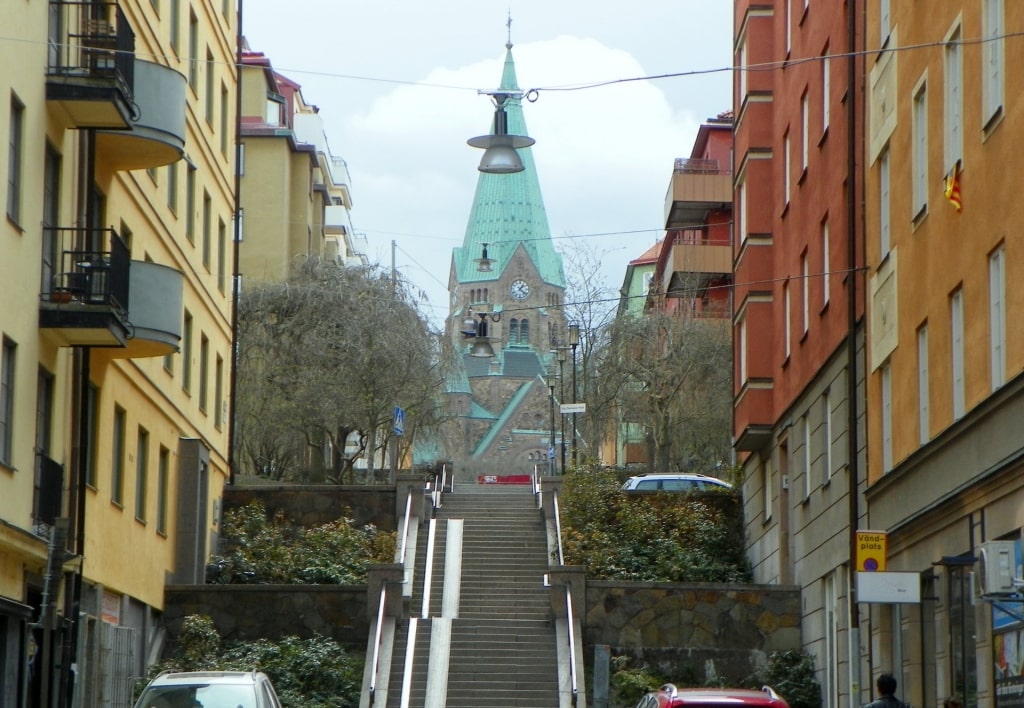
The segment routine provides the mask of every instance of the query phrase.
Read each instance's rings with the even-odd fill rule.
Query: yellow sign
[[[877,531],[856,531],[857,550],[856,557],[856,570],[864,572],[881,572],[886,570],[887,536],[885,532]]]

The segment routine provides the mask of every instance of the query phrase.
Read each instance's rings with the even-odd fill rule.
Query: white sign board
[[[915,572],[856,572],[856,598],[858,602],[865,603],[898,604],[920,604],[920,574]]]
[[[561,414],[570,414],[585,413],[586,409],[586,404],[582,402],[578,403],[566,403],[560,404],[560,410]]]

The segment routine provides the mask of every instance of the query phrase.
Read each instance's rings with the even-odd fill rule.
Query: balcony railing
[[[716,159],[690,158],[676,158],[674,165],[674,172],[679,173],[702,174],[729,174],[730,170],[724,170],[720,169],[720,162]]]
[[[47,98],[62,103],[76,127],[123,129],[129,127],[134,108],[135,64],[135,34],[123,11],[115,2],[66,2],[58,0],[49,3]]]
[[[45,229],[44,237],[51,240],[58,258],[54,272],[44,285],[43,302],[103,306],[122,314],[127,313],[129,298],[129,280],[130,256],[127,246],[113,229],[97,229],[52,227]]]

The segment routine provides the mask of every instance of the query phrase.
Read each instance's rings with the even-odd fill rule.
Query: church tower
[[[462,246],[454,248],[449,279],[450,309],[445,331],[453,358],[448,390],[450,410],[458,422],[459,433],[447,436],[450,456],[459,467],[489,474],[520,474],[548,464],[548,449],[559,444],[551,435],[549,378],[556,347],[565,340],[566,324],[563,309],[565,285],[562,257],[554,250],[531,147],[518,150],[525,170],[509,174],[480,174]],[[509,134],[527,136],[512,52],[512,42],[508,42],[499,90],[512,96],[505,103]],[[479,321],[484,313],[494,357],[471,356],[472,339],[463,337],[464,321]],[[485,253],[489,263],[481,263]]]

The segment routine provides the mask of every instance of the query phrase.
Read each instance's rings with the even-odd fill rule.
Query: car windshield
[[[257,708],[254,685],[236,685],[214,684],[210,685],[192,684],[188,685],[162,686],[151,687],[145,692],[137,705],[137,708]]]

